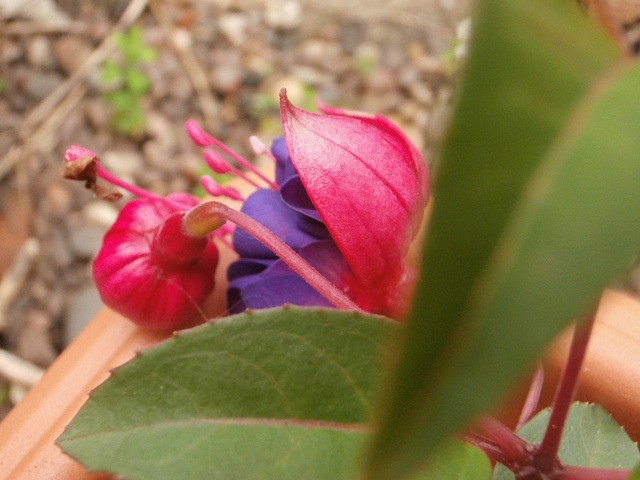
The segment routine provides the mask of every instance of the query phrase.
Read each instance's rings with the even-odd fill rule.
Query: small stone
[[[302,19],[302,6],[297,0],[268,0],[266,6],[264,20],[267,25],[274,28],[285,29],[293,29],[300,26]]]
[[[390,70],[386,68],[376,68],[371,74],[368,79],[368,86],[371,91],[379,93],[390,91],[397,87],[396,75]]]
[[[111,110],[107,103],[101,98],[88,98],[85,103],[85,110],[87,118],[96,130],[106,129],[111,120]]]
[[[144,163],[143,157],[138,153],[133,151],[119,150],[109,150],[103,153],[100,158],[103,166],[117,176],[129,180],[138,172],[143,169]]]
[[[70,302],[64,326],[63,341],[65,346],[70,344],[92,319],[104,306],[97,290],[95,286],[91,285],[83,288],[74,294]]]
[[[247,21],[246,17],[242,14],[238,13],[224,13],[218,20],[218,25],[221,31],[231,44],[238,46],[242,45],[246,39]]]
[[[76,258],[83,259],[89,259],[96,255],[100,248],[101,247],[104,234],[104,230],[95,226],[87,224],[82,224],[80,225],[72,226],[70,233],[70,243],[71,249]]]
[[[53,45],[53,54],[64,71],[69,74],[75,72],[86,60],[93,53],[93,46],[86,40],[80,37],[73,35],[66,35],[57,40]]]
[[[434,94],[430,87],[425,84],[420,82],[416,82],[408,87],[409,92],[412,96],[414,98],[424,105],[429,106],[433,104],[434,100]]]
[[[92,224],[105,230],[109,229],[116,221],[119,213],[118,208],[112,203],[101,200],[95,200],[88,203],[82,210],[82,218]]]
[[[49,255],[53,265],[61,269],[67,268],[71,266],[73,262],[73,252],[70,251],[70,247],[66,238],[60,230],[53,229],[50,233],[47,238],[45,254]]]
[[[25,89],[28,95],[37,100],[41,100],[45,98],[63,82],[62,76],[57,73],[53,72],[46,73],[36,72],[27,77],[25,85]]]
[[[53,347],[50,332],[51,327],[53,322],[48,313],[41,310],[32,310],[27,314],[25,324],[19,335],[16,345],[16,351],[17,355],[26,360],[40,366],[45,367],[49,366],[57,356],[57,353]]]
[[[186,102],[192,98],[194,90],[192,82],[190,81],[188,77],[183,74],[179,74],[175,76],[168,82],[169,84],[168,92],[171,97],[180,101]]]
[[[3,38],[0,44],[0,64],[7,65],[20,59],[24,52],[22,47],[18,43],[11,40],[7,38]]]
[[[45,193],[50,213],[55,216],[62,216],[70,210],[73,204],[74,198],[72,193],[70,190],[67,182],[63,183],[63,181],[50,182],[46,188],[46,192]]]
[[[30,39],[27,45],[26,53],[28,61],[33,65],[43,67],[53,67],[55,64],[52,54],[51,45],[49,40],[46,36],[38,35]]]
[[[235,63],[223,64],[225,63],[215,66],[211,72],[210,79],[212,88],[217,91],[224,94],[229,94],[237,92],[241,86],[243,72],[242,74],[241,64]]]

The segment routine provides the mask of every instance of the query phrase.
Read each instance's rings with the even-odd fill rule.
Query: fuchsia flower
[[[241,211],[268,228],[365,311],[397,315],[405,309],[413,273],[402,261],[419,226],[428,196],[428,177],[424,160],[402,132],[385,118],[323,107],[325,115],[306,112],[291,105],[283,91],[281,95],[281,109],[286,138],[275,140],[270,153],[276,161],[276,184],[270,189],[259,189],[246,200]],[[332,306],[320,289],[313,288],[269,248],[241,228],[234,234],[233,245],[241,258],[229,268],[228,310],[234,314],[248,308],[266,308],[285,304]],[[203,146],[214,146],[217,141],[203,133],[196,124],[190,123],[187,127],[195,141]]]
[[[281,91],[281,111],[285,135],[269,151],[254,137],[253,148],[276,161],[276,177],[274,182],[190,120],[186,127],[194,142],[207,148],[202,155],[209,166],[218,173],[234,172],[258,188],[246,201],[234,188],[218,185],[212,177],[204,176],[200,181],[210,195],[245,201],[240,213],[214,201],[202,204],[190,194],[172,194],[164,199],[121,181],[104,170],[93,152],[73,145],[65,154],[69,178],[84,180],[98,195],[115,195],[95,183],[98,176],[143,198],[129,202],[105,237],[104,244],[94,264],[94,278],[105,303],[144,327],[160,329],[176,328],[193,322],[212,287],[218,256],[213,237],[229,245],[225,237],[233,232],[233,246],[241,258],[229,267],[229,312],[277,306],[285,303],[360,308],[370,312],[395,314],[404,309],[413,276],[403,260],[418,230],[429,193],[429,178],[424,160],[400,129],[383,117],[321,107],[325,114],[308,113],[293,106]],[[228,155],[256,174],[252,180],[231,165],[218,150]],[[223,225],[227,219],[241,228]]]

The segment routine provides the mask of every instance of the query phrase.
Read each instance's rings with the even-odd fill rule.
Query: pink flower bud
[[[105,236],[103,245],[93,265],[94,279],[104,303],[142,327],[159,330],[185,328],[205,319],[201,311],[202,305],[214,287],[214,275],[218,260],[218,250],[209,238],[191,238],[182,231],[182,221],[186,210],[198,204],[198,200],[189,194],[173,194],[165,198],[148,198],[133,200],[124,207],[115,223]]]
[[[307,193],[360,284],[364,298],[356,298],[359,304],[370,310],[386,310],[392,300],[387,292],[393,291],[408,278],[403,261],[412,240],[418,231],[429,195],[429,179],[424,159],[399,128],[382,116],[324,108],[326,114],[314,114],[297,108],[290,103],[284,90],[280,94],[281,110],[287,148]],[[369,308],[370,303],[380,305]]]

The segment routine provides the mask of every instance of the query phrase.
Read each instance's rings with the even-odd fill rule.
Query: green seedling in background
[[[153,61],[157,56],[157,52],[144,44],[142,29],[136,26],[116,35],[115,42],[122,57],[117,60],[108,60],[103,64],[102,73],[102,81],[110,90],[104,97],[113,109],[113,126],[119,133],[133,137],[139,137],[144,127],[145,119],[142,103],[143,96],[149,91],[151,84],[150,80],[140,67],[140,64]]]

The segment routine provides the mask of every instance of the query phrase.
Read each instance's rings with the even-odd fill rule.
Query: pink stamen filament
[[[259,184],[250,178],[245,174],[233,166],[217,152],[210,150],[204,150],[203,155],[205,161],[212,170],[217,173],[222,174],[230,172],[253,186],[257,188],[262,188]]]
[[[257,155],[264,155],[276,162],[277,160],[275,156],[266,146],[262,140],[258,137],[254,135],[249,137],[249,141],[253,151]]]
[[[215,146],[238,162],[241,165],[255,174],[277,192],[279,190],[279,186],[265,175],[248,162],[248,161],[236,153],[214,137],[206,133],[198,123],[192,119],[186,122],[187,130],[194,142],[203,147],[211,146]]]
[[[203,236],[208,234],[212,231],[212,227],[218,227],[221,218],[232,222],[252,235],[270,249],[294,271],[298,274],[337,308],[360,311],[359,307],[354,303],[339,289],[329,281],[284,242],[263,225],[250,217],[225,205],[215,201],[209,201],[195,207],[186,214],[183,221],[184,229],[191,236]]]
[[[167,200],[165,198],[131,184],[117,177],[104,168],[98,160],[97,165],[97,176],[116,186],[124,189],[137,196],[142,198]]]

